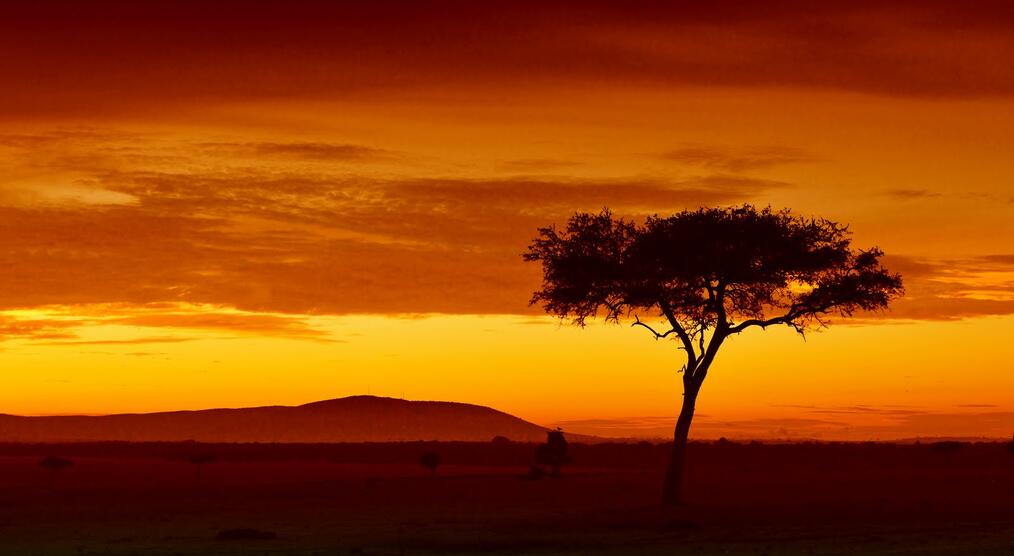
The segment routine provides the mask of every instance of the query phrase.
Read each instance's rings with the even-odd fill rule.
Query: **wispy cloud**
[[[341,144],[318,142],[276,142],[265,141],[261,142],[213,142],[197,143],[197,147],[203,149],[211,149],[228,152],[234,154],[247,154],[260,156],[305,159],[325,161],[388,161],[398,158],[400,154],[389,150],[354,144]]]
[[[394,152],[382,148],[340,143],[217,140],[213,149],[163,136],[145,137],[153,152],[175,157],[170,165],[159,159],[135,158],[131,146],[141,137],[112,130],[74,129],[7,137],[11,168],[68,173],[79,186],[131,199],[122,204],[0,204],[0,263],[10,270],[0,275],[0,309],[52,305],[185,303],[235,308],[245,312],[276,315],[253,317],[147,315],[135,323],[171,328],[186,321],[189,326],[308,338],[321,336],[277,315],[372,313],[498,313],[533,314],[526,301],[538,281],[538,268],[520,263],[520,254],[539,226],[563,222],[576,210],[598,210],[606,205],[621,215],[636,217],[690,207],[743,202],[794,188],[794,184],[731,172],[808,160],[807,153],[772,146],[753,150],[695,147],[678,155],[701,171],[674,177],[481,176],[385,175],[322,165],[278,165],[222,155],[216,148],[280,152],[284,156],[374,157]],[[889,256],[887,267],[904,275],[908,294],[887,313],[863,316],[864,322],[898,319],[939,320],[1014,313],[1014,265],[1009,254],[998,253],[958,261]],[[917,191],[902,194],[917,199],[932,193]]]
[[[498,164],[498,169],[504,172],[519,173],[544,172],[566,170],[580,167],[586,164],[577,161],[551,158],[530,158],[528,159],[517,159],[504,161]]]
[[[679,177],[578,177],[381,175],[322,165],[283,165],[222,155],[221,149],[273,153],[281,156],[366,158],[389,155],[392,151],[360,145],[300,142],[222,141],[195,144],[166,137],[147,138],[151,151],[176,157],[172,163],[121,155],[136,139],[128,134],[57,131],[12,139],[11,163],[28,169],[67,172],[80,184],[133,200],[128,204],[0,206],[0,261],[13,270],[0,276],[0,308],[49,305],[185,303],[232,307],[248,313],[275,313],[273,317],[135,315],[129,324],[170,327],[179,325],[311,338],[313,332],[280,318],[277,314],[416,313],[532,313],[526,303],[538,270],[520,262],[520,254],[539,226],[563,221],[576,210],[600,210],[604,205],[629,216],[741,201],[793,186],[784,182],[721,172]]]
[[[144,336],[144,337],[121,339],[106,339],[86,340],[72,339],[53,341],[35,342],[34,345],[58,346],[104,345],[123,345],[146,344],[169,343],[177,343],[193,341],[199,338],[193,337],[167,336]]]
[[[952,320],[978,316],[1014,314],[1014,256],[1007,254],[992,254],[961,259],[934,260],[893,255],[885,259],[886,265],[893,270],[902,273],[906,281],[906,296],[893,304],[889,312],[869,316],[873,318],[929,320]]]
[[[312,326],[306,316],[256,313],[218,307],[173,303],[151,303],[145,304],[118,303],[114,304],[44,306],[27,311],[10,311],[0,314],[0,341],[24,340],[33,345],[118,345],[186,342],[209,337],[222,338],[236,338],[252,336],[277,337],[334,343],[344,341],[333,337],[329,332]],[[188,334],[150,334],[155,330],[179,330]],[[106,331],[116,337],[95,337],[95,331]],[[197,331],[213,333],[197,335]],[[148,355],[141,351],[133,355]]]
[[[590,2],[573,9],[523,1],[509,18],[483,2],[469,5],[430,3],[392,9],[388,2],[351,5],[295,0],[285,12],[270,4],[255,4],[243,9],[137,4],[126,11],[119,2],[101,1],[84,6],[66,5],[56,17],[46,7],[24,5],[0,21],[0,49],[31,54],[11,57],[3,64],[6,86],[0,94],[0,110],[10,114],[88,114],[177,108],[188,105],[269,99],[419,96],[424,92],[451,89],[470,91],[564,84],[576,88],[622,83],[650,84],[663,87],[716,86],[744,88],[789,87],[918,97],[1008,95],[1014,92],[1014,77],[995,61],[1009,58],[1014,44],[1010,36],[1011,15],[1001,2],[966,4],[937,1],[914,3],[776,2],[747,7],[708,3],[689,8],[683,4]],[[66,53],[78,51],[87,44],[89,53],[67,64]],[[184,68],[170,76],[157,68]]]
[[[0,342],[13,339],[53,340],[60,339],[71,339],[77,337],[67,329],[76,326],[80,326],[81,322],[77,320],[49,319],[45,318],[21,318],[0,314]]]
[[[943,195],[939,192],[926,189],[891,189],[885,193],[890,197],[901,200],[913,200],[937,198]]]
[[[729,172],[741,172],[799,163],[813,162],[815,158],[810,154],[800,149],[774,146],[735,149],[712,146],[687,146],[663,153],[661,158],[681,164]]]

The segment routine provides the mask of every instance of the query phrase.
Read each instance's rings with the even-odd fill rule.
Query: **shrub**
[[[57,456],[47,456],[40,461],[39,464],[43,468],[55,473],[74,465],[71,460]]]
[[[527,480],[538,480],[542,479],[546,475],[542,468],[536,465],[532,465],[527,472],[521,475],[521,478]]]
[[[429,470],[433,476],[435,476],[437,469],[441,462],[441,457],[437,454],[433,452],[424,452],[420,458],[419,462],[420,466]]]
[[[216,540],[271,540],[277,538],[276,532],[261,530],[253,528],[236,528],[223,530],[218,532],[215,537]]]

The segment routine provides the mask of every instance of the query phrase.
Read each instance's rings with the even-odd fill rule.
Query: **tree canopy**
[[[788,325],[800,333],[827,325],[829,316],[850,316],[859,311],[877,311],[903,292],[900,275],[890,273],[879,263],[883,253],[879,248],[853,249],[848,227],[829,220],[796,216],[789,211],[745,206],[688,210],[669,216],[651,216],[641,225],[614,216],[610,211],[574,214],[563,231],[552,227],[542,228],[523,258],[543,263],[543,286],[532,295],[532,304],[542,304],[547,312],[584,326],[585,319],[598,315],[615,322],[628,315],[660,338],[675,334],[690,357],[690,368],[707,355],[706,334],[710,332],[724,338],[753,326]],[[639,320],[639,312],[664,316],[670,328],[662,332]]]

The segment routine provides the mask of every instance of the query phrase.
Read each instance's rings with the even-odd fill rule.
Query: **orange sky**
[[[597,3],[518,3],[497,14],[480,3],[370,3],[369,7],[224,2],[213,8],[111,1],[10,7],[0,22],[0,246],[0,360],[8,386],[0,391],[0,413],[95,413],[303,402],[360,393],[481,403],[566,430],[612,435],[666,435],[679,403],[679,351],[634,329],[596,324],[584,330],[562,327],[526,305],[540,272],[519,258],[536,228],[603,205],[634,218],[691,207],[753,202],[849,222],[859,246],[880,245],[890,268],[904,274],[908,295],[891,311],[801,339],[785,331],[750,332],[725,346],[699,400],[696,436],[882,438],[922,435],[1010,435],[1014,421],[1014,158],[1013,12],[1004,2],[967,9],[935,2],[826,6],[787,2],[747,8],[731,2],[702,7]]]

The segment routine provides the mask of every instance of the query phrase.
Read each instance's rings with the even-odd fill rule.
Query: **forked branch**
[[[637,326],[641,326],[645,328],[649,331],[654,335],[656,340],[665,338],[672,334],[676,333],[676,329],[671,329],[664,333],[660,333],[653,328],[649,325],[639,320],[639,316],[635,315],[635,322],[631,323],[631,327]]]

